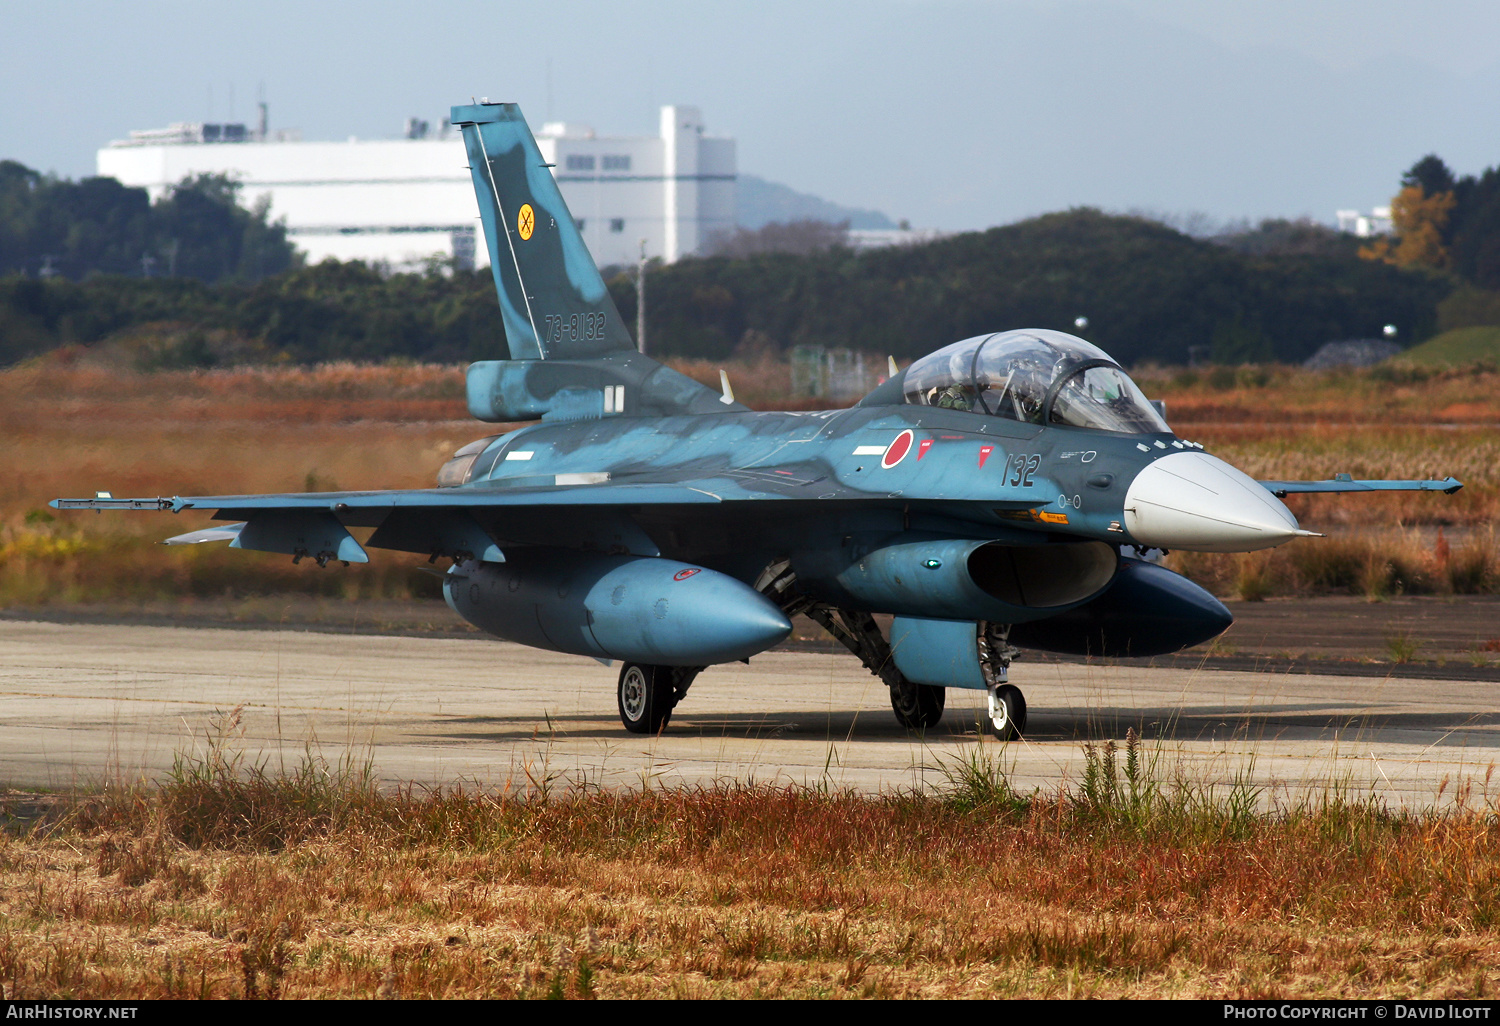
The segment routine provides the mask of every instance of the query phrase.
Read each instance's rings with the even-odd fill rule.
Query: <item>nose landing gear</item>
[[[988,720],[985,727],[995,737],[1003,741],[1020,740],[1026,728],[1027,710],[1025,699],[1020,689],[1008,683],[1008,669],[1013,659],[1021,653],[1009,643],[1010,625],[980,621],[978,625],[978,646],[981,670],[986,686],[988,701]]]
[[[1026,703],[1021,690],[1013,685],[1006,683],[988,689],[988,720],[986,725],[990,733],[1002,741],[1019,740],[1024,734],[1027,715]]]

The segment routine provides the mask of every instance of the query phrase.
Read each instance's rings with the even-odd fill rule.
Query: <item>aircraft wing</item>
[[[721,497],[700,488],[670,484],[621,484],[603,488],[582,485],[523,488],[459,488],[348,492],[137,498],[115,498],[104,492],[91,499],[59,498],[50,503],[55,509],[215,511],[215,519],[245,521],[168,538],[168,545],[229,540],[231,547],[309,557],[319,561],[369,562],[365,548],[347,531],[349,526],[378,527],[367,544],[404,551],[501,561],[505,559],[490,530],[498,518],[520,519],[525,534],[546,533],[545,523],[554,522],[564,530],[598,534],[603,544],[655,548],[625,515],[609,516],[610,507],[685,506],[721,503]]]
[[[377,528],[367,545],[417,553],[504,561],[497,539],[522,544],[590,543],[605,551],[620,547],[637,554],[658,554],[656,547],[631,517],[644,507],[659,511],[767,501],[828,503],[831,499],[874,506],[897,501],[839,485],[820,475],[730,473],[682,482],[607,482],[607,475],[559,475],[547,485],[346,492],[120,498],[101,492],[93,498],[58,498],[49,504],[58,509],[185,511],[214,511],[214,519],[244,521],[168,538],[168,545],[228,540],[232,547],[344,562],[368,562],[367,552],[348,531],[349,526]],[[994,509],[1027,509],[1044,504],[1043,500],[987,502]]]
[[[1357,480],[1346,474],[1340,474],[1331,479],[1311,481],[1286,481],[1264,480],[1257,482],[1280,498],[1289,494],[1369,492],[1386,491],[1440,491],[1450,495],[1462,488],[1463,484],[1451,476],[1440,480]]]
[[[722,498],[710,492],[689,486],[662,484],[620,484],[601,489],[582,486],[562,487],[471,489],[425,489],[378,491],[137,498],[115,498],[107,495],[89,499],[62,498],[51,501],[52,508],[110,510],[148,509],[178,512],[191,509],[220,511],[222,519],[259,512],[326,511],[342,514],[383,513],[399,508],[464,509],[510,506],[577,506],[644,505],[722,502]]]

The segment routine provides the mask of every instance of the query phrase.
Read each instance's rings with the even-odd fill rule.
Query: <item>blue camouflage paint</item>
[[[636,348],[608,296],[607,289],[516,104],[453,106],[450,119],[462,132],[479,205],[511,357],[515,360],[592,357]],[[558,317],[569,323],[575,315],[601,318],[598,328],[585,330],[583,338],[556,343],[549,338],[547,317]],[[522,206],[528,204],[536,211],[536,228],[530,239],[522,239],[514,223]]]
[[[786,638],[793,612],[813,616],[889,685],[898,717],[908,726],[934,723],[928,686],[1000,687],[1016,643],[1064,652],[1138,656],[1176,650],[1217,635],[1232,618],[1211,595],[1169,570],[1119,555],[1131,543],[1130,515],[1143,535],[1200,528],[1215,516],[1192,512],[1199,497],[1226,494],[1286,511],[1254,486],[1217,494],[1214,480],[1179,478],[1191,464],[1230,483],[1248,481],[1229,465],[1186,454],[1203,449],[1172,434],[1113,360],[1081,340],[1047,331],[996,333],[947,346],[890,379],[850,410],[759,414],[637,352],[529,129],[514,103],[453,107],[472,173],[510,359],[475,362],[465,380],[469,410],[479,422],[532,424],[464,448],[442,470],[444,487],[393,491],[54,500],[57,509],[211,510],[217,520],[245,522],[210,535],[241,548],[352,562],[368,559],[349,527],[373,528],[367,546],[452,559],[443,594],[460,615],[498,636],[559,651],[672,667],[671,692],[651,699],[675,705],[700,667],[752,655]],[[1261,482],[1275,494],[1403,489],[1455,491],[1456,480],[1372,482],[1342,476],[1324,482]],[[1053,418],[1094,404],[1102,420]],[[889,644],[871,613],[896,614]],[[528,205],[533,218],[521,232],[516,217]]]

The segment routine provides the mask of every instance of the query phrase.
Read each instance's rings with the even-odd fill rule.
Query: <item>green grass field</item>
[[[1405,361],[1428,366],[1457,367],[1468,364],[1485,363],[1500,366],[1500,326],[1473,326],[1447,331],[1394,357],[1392,361]]]

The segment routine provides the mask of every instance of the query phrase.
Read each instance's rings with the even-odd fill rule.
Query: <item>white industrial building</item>
[[[136,133],[97,152],[97,173],[149,191],[153,202],[186,177],[207,173],[226,173],[240,181],[242,203],[268,202],[271,218],[284,220],[290,240],[314,263],[326,258],[381,262],[398,269],[418,266],[433,257],[456,259],[460,266],[488,263],[477,228],[478,211],[461,136],[446,123],[431,133],[426,122],[410,118],[403,139],[309,142],[268,133],[263,110],[259,127],[189,123]],[[582,125],[548,122],[536,133],[538,142],[599,266],[635,263],[642,253],[670,262],[699,252],[715,234],[735,231],[736,141],[705,135],[700,111],[687,105],[662,107],[657,137],[605,137]]]
[[[1340,210],[1336,212],[1336,219],[1339,231],[1352,234],[1358,237],[1366,238],[1381,235],[1390,234],[1393,230],[1392,212],[1389,206],[1374,208],[1371,213],[1366,214],[1358,210]]]

